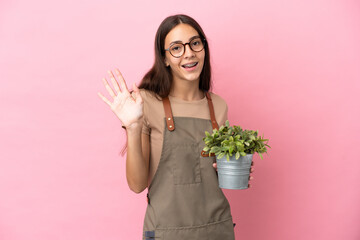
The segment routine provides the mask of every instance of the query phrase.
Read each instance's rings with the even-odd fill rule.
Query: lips
[[[194,67],[199,63],[197,62],[191,62],[193,63],[189,63],[181,65],[183,68],[190,68]]]

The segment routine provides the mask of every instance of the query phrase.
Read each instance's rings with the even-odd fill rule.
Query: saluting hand
[[[115,90],[115,93],[109,85],[106,79],[107,78],[103,78],[103,82],[106,89],[110,95],[113,99],[113,101],[110,101],[99,92],[98,93],[99,97],[106,103],[110,106],[111,109],[120,120],[125,127],[128,128],[135,124],[140,122],[143,116],[143,100],[141,96],[138,88],[134,82],[133,85],[133,90],[135,94],[134,96],[130,93],[128,89],[125,81],[120,71],[117,68],[115,71],[120,83],[120,87],[112,71],[108,71],[112,85]]]

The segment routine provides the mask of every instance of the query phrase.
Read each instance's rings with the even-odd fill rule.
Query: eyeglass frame
[[[163,50],[168,51],[169,51],[169,52],[173,57],[178,58],[182,57],[185,53],[186,49],[186,45],[189,45],[190,49],[194,52],[200,52],[205,49],[206,40],[205,38],[197,37],[186,43],[180,43],[182,42],[175,43],[169,46],[169,48]],[[184,48],[184,52],[180,56],[176,56],[172,55],[171,50],[170,52],[170,48],[174,45],[176,44],[182,44]],[[194,51],[191,46],[190,43],[194,40],[199,38],[202,42],[203,43],[203,47],[202,49],[198,51]]]

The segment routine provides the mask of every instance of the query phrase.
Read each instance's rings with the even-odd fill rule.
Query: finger
[[[110,76],[111,81],[113,85],[113,86],[115,89],[117,93],[116,95],[121,92],[119,85],[115,78],[114,74],[112,73],[113,72],[109,70],[108,72]]]
[[[254,168],[250,168],[250,171],[251,173],[254,172]]]
[[[249,180],[255,179],[253,178],[255,177],[250,176],[249,175]]]
[[[251,166],[254,166],[254,161],[252,161]]]
[[[115,71],[118,77],[120,84],[122,90],[125,91],[129,92],[129,91],[126,84],[124,79],[119,69],[115,68],[117,69]]]
[[[98,91],[98,96],[106,103],[110,106],[111,106],[111,102],[99,92]]]
[[[215,163],[213,163],[213,167],[217,170],[217,164]]]
[[[105,78],[103,78],[103,83],[106,89],[113,98],[117,97],[116,96],[113,90],[110,86]]]
[[[133,89],[135,93],[136,101],[136,103],[141,103],[143,102],[142,98],[140,94],[140,91],[134,82],[133,84]]]

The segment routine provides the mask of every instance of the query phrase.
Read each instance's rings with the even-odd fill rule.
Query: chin
[[[193,81],[198,80],[200,78],[201,72],[188,73],[186,72],[182,74],[182,78],[185,79]]]
[[[200,79],[200,74],[195,74],[197,75],[187,76],[182,76],[181,79],[189,81],[196,81]]]

